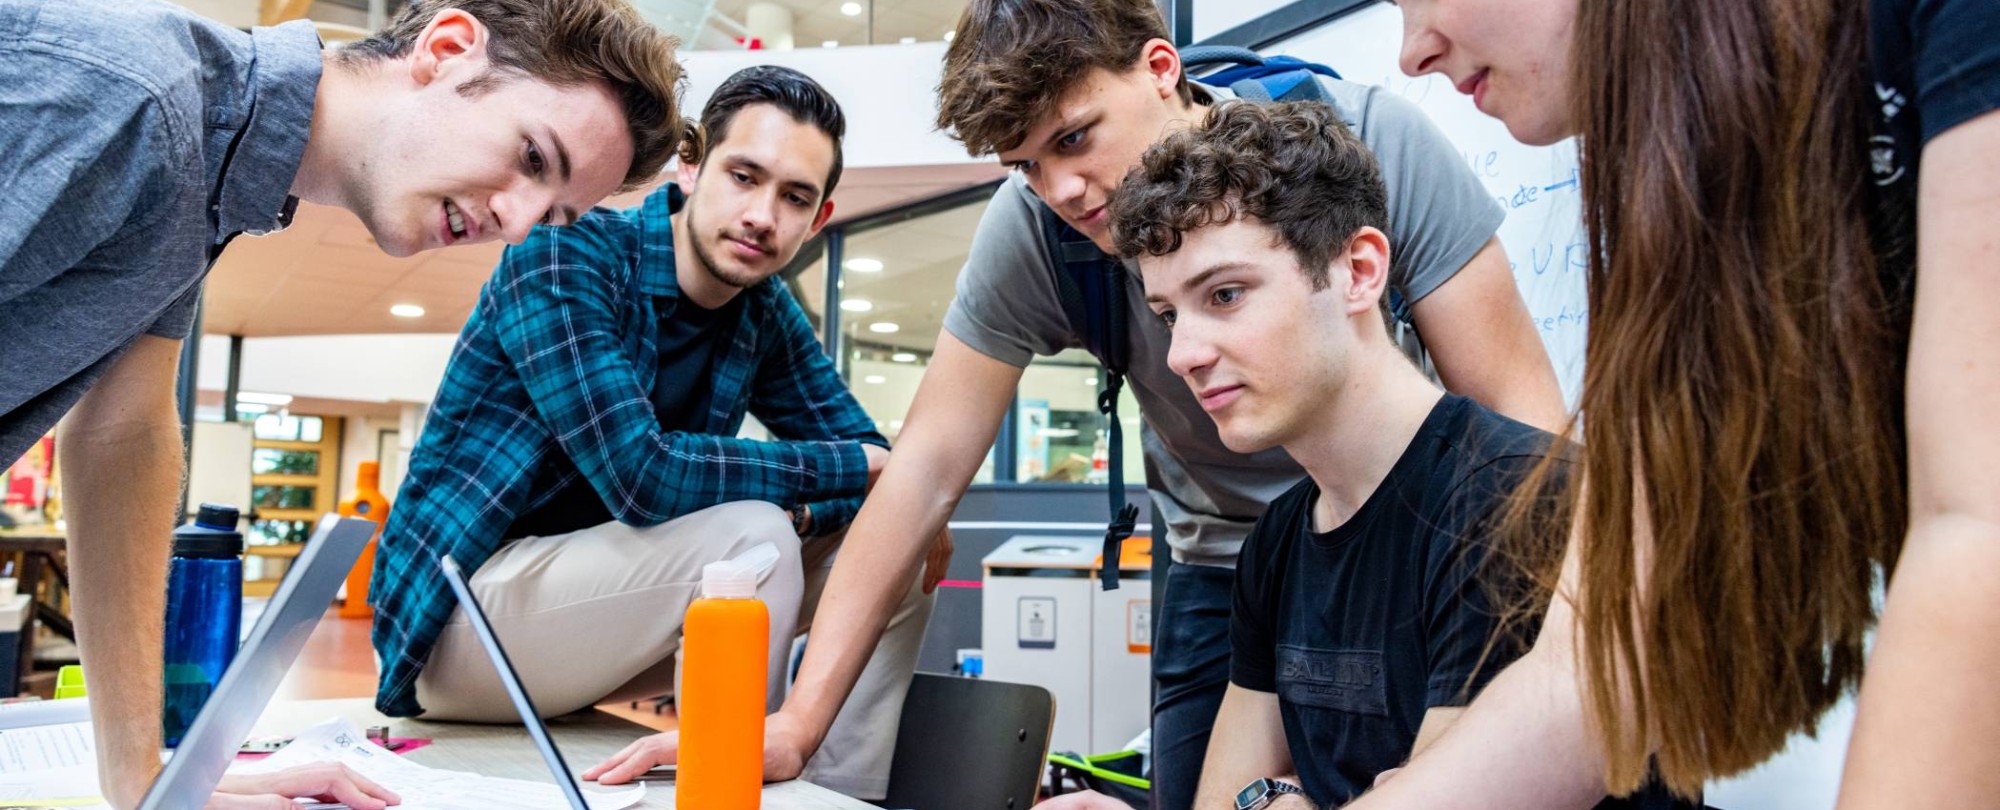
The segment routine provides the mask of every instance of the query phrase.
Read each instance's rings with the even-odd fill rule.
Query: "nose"
[[[1404,3],[1402,7],[1403,17],[1403,37],[1398,66],[1407,75],[1414,77],[1435,71],[1446,50],[1446,41],[1429,23],[1426,11]]]
[[[1171,332],[1168,360],[1170,369],[1188,381],[1197,390],[1201,387],[1200,378],[1217,363],[1218,355],[1214,344],[1198,320],[1182,317],[1176,324]]]
[[[488,205],[495,221],[489,225],[495,228],[500,239],[511,245],[518,245],[525,241],[531,231],[554,207],[556,202],[553,192],[534,185],[523,185],[491,198]]]
[[[761,235],[769,232],[775,227],[776,215],[776,207],[779,203],[778,195],[773,190],[760,194],[754,195],[740,213],[739,224],[749,235]]]
[[[1059,211],[1073,211],[1082,204],[1088,189],[1088,182],[1081,173],[1066,169],[1060,164],[1045,164],[1041,167],[1043,187],[1035,189],[1048,203]]]

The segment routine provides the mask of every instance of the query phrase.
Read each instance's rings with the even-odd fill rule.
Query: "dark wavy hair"
[[[938,94],[937,127],[960,141],[971,155],[987,155],[1017,147],[1037,121],[1047,115],[1064,95],[1096,67],[1117,73],[1134,67],[1146,43],[1154,39],[1173,41],[1153,0],[972,0],[962,13],[946,54]],[[1177,88],[1184,104],[1192,98],[1185,75]]]
[[[822,85],[799,71],[781,66],[759,65],[742,69],[728,78],[706,102],[701,117],[701,124],[709,143],[718,144],[726,139],[728,129],[738,111],[753,104],[769,104],[786,113],[799,123],[812,125],[828,136],[833,142],[833,162],[822,193],[822,200],[830,198],[843,172],[842,142],[845,131],[844,113],[836,100]]]
[[[1328,267],[1362,226],[1387,232],[1386,190],[1375,157],[1327,104],[1301,102],[1266,105],[1239,102],[1219,105],[1201,126],[1175,132],[1150,147],[1113,197],[1108,213],[1116,251],[1124,257],[1162,256],[1179,250],[1186,232],[1250,217],[1273,229],[1294,254],[1316,290],[1328,287]]]
[[[488,56],[495,70],[458,86],[459,93],[473,98],[510,78],[527,77],[562,87],[605,81],[621,104],[634,147],[634,157],[622,184],[627,190],[651,182],[677,153],[685,160],[699,162],[702,139],[694,123],[680,117],[677,100],[685,78],[675,53],[680,42],[643,18],[625,0],[414,0],[378,33],[335,51],[338,62],[355,68],[406,56],[423,30],[442,11],[458,8],[480,21],[489,32]]]

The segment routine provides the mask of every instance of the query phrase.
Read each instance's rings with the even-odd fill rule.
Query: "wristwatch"
[[[1304,791],[1300,787],[1274,779],[1258,778],[1245,787],[1236,794],[1235,803],[1236,810],[1262,810],[1283,794],[1303,795]]]
[[[789,514],[795,533],[804,538],[811,525],[811,513],[809,507],[805,504],[796,504],[789,509]]]

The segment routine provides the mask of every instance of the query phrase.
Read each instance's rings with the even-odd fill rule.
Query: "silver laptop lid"
[[[441,557],[439,563],[449,584],[514,704],[526,728],[573,810],[589,810],[580,787],[561,756],[478,602],[473,594],[459,565],[448,554]]]
[[[182,810],[204,806],[321,618],[376,529],[371,521],[324,516],[189,730],[140,805],[141,810]]]

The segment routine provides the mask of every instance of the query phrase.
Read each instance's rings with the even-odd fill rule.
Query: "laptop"
[[[524,725],[572,810],[589,810],[580,787],[553,742],[545,725],[527,693],[480,605],[471,590],[463,571],[449,554],[441,556],[439,564],[450,586],[506,689]]]
[[[324,516],[254,626],[251,633],[140,805],[141,810],[181,810],[204,807],[249,733],[347,577],[377,526],[370,521]]]

